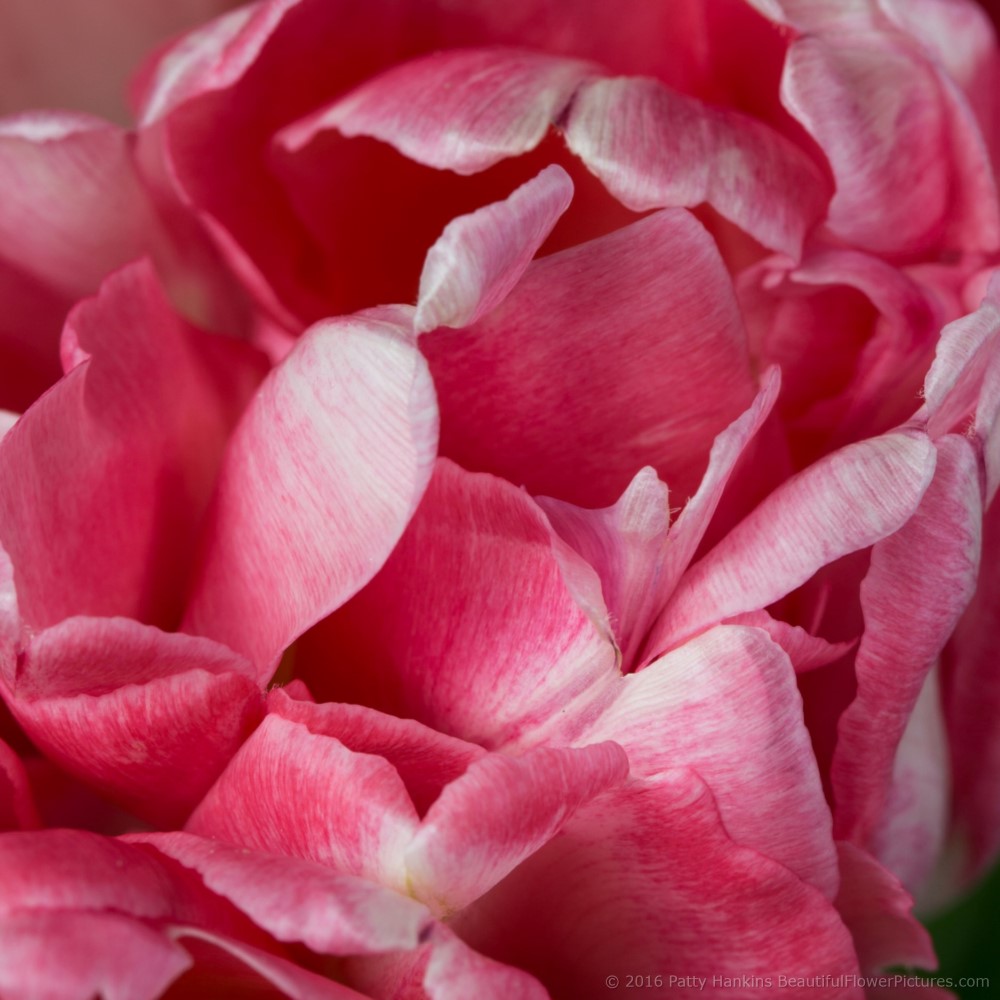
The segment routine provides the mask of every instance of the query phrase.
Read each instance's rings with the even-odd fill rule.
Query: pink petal
[[[241,996],[272,995],[269,986],[291,1000],[367,1000],[363,995],[337,982],[307,970],[291,961],[240,941],[194,927],[174,926],[169,929],[170,938],[184,942],[184,949],[194,957],[196,966],[177,983],[178,992],[185,996],[219,996],[219,989],[224,990],[223,996]]]
[[[39,998],[46,1000],[75,1000],[99,995],[107,1000],[155,1000],[192,962],[186,952],[157,931],[136,920],[113,913],[48,910],[23,910],[0,917],[0,991],[12,1000]]]
[[[855,645],[854,641],[831,642],[810,633],[803,628],[772,617],[767,611],[760,610],[743,613],[727,620],[724,624],[748,626],[761,629],[766,632],[774,643],[781,647],[789,658],[797,674],[807,672],[829,664],[839,659]]]
[[[301,942],[321,954],[356,955],[416,947],[422,931],[431,923],[429,913],[415,901],[357,877],[340,874],[313,862],[250,851],[180,833],[144,834],[130,840],[147,844],[200,875],[208,889],[230,901],[281,942]]]
[[[808,580],[818,569],[847,554],[870,545],[898,529],[913,514],[932,477],[936,455],[933,445],[922,433],[908,430],[889,434],[846,447],[803,471],[777,490],[685,575],[650,639],[649,649],[666,649],[707,626],[743,612],[762,609]]]
[[[16,677],[5,694],[12,712],[36,745],[58,764],[132,811],[167,825],[184,817],[212,784],[262,715],[262,700],[249,663],[226,648],[208,640],[162,632],[129,620],[73,618],[38,634],[27,645]]]
[[[936,969],[937,962],[930,936],[912,914],[913,901],[893,875],[865,851],[849,843],[842,843],[838,845],[841,874],[841,886],[836,905],[854,940],[862,972],[877,973],[891,966],[903,966]]]
[[[619,974],[624,989],[627,970],[663,970],[663,990],[675,997],[732,997],[734,985],[713,984],[712,977],[762,977],[734,986],[740,998],[773,998],[778,976],[850,976],[858,971],[850,938],[829,901],[779,864],[747,848],[736,846],[727,834],[705,785],[691,772],[673,770],[603,796],[578,813],[562,833],[451,923],[454,929],[474,949],[533,973],[557,996],[586,997],[606,995],[606,976]],[[841,985],[809,990],[818,997],[858,1000],[862,991]],[[707,978],[700,986],[693,976]]]
[[[40,824],[23,763],[17,755],[4,741],[0,739],[0,831],[33,828]]]
[[[623,750],[612,742],[578,749],[537,749],[515,758],[494,753],[472,764],[463,776],[447,786],[427,814],[416,837],[406,851],[407,882],[412,892],[441,914],[455,913],[489,890],[557,834],[580,808],[606,790],[619,786],[629,775],[629,760]]]
[[[471,949],[458,936],[450,935],[444,940],[436,942],[431,951],[424,975],[423,986],[430,1000],[468,1000],[471,996],[481,1000],[548,1000],[549,994],[537,980],[524,971],[491,960]]]
[[[65,112],[33,112],[0,120],[0,184],[6,193],[0,212],[0,243],[12,263],[72,300],[94,292],[108,273],[148,251],[150,239],[159,231],[133,166],[128,136],[122,130],[87,115]],[[106,211],[109,204],[116,205],[113,214]]]
[[[956,887],[947,885],[948,878],[931,880],[940,866],[950,825],[951,787],[950,762],[941,702],[938,671],[932,667],[925,680],[896,750],[891,779],[881,819],[871,839],[871,850],[881,863],[917,896],[923,906],[935,906],[934,894],[939,882],[946,891]]]
[[[454,220],[428,252],[421,277],[414,329],[419,334],[441,326],[460,327],[469,325],[496,306],[509,294],[571,200],[573,188],[569,175],[559,166],[553,165],[519,188],[507,199]]]
[[[437,415],[430,375],[412,341],[395,325],[368,317],[335,319],[312,328],[260,388],[232,440],[221,473],[206,535],[204,556],[184,622],[184,629],[216,638],[253,659],[263,680],[270,676],[283,649],[304,630],[348,599],[374,575],[394,546],[415,509],[431,473],[437,435]]]
[[[194,330],[173,314],[148,264],[136,264],[109,278],[98,297],[79,304],[68,321],[67,336],[78,358],[89,355],[17,422],[0,444],[0,538],[13,563],[22,617],[31,628],[39,629],[74,614],[123,615],[172,627],[177,619],[193,555],[196,534],[228,433],[260,375],[261,359],[241,345]]]
[[[342,873],[359,875],[405,893],[407,887],[402,854],[418,828],[418,816],[397,772],[385,759],[351,751],[333,738],[311,734],[304,726],[270,714],[242,747],[190,818],[186,827],[189,832],[272,854],[283,854],[326,865]]]
[[[367,136],[391,144],[408,158],[429,166],[468,175],[485,169],[504,159],[522,154],[540,144],[551,124],[561,116],[579,82],[595,70],[589,64],[527,51],[504,49],[474,49],[437,53],[394,67],[278,134],[277,143],[292,153],[304,148],[322,131],[334,128],[346,137]]]
[[[974,250],[993,249],[998,239],[996,191],[984,160],[985,150],[972,128],[960,122],[962,111],[951,101],[951,95],[922,58],[888,34],[848,24],[843,30],[809,35],[796,40],[789,49],[783,83],[783,102],[817,141],[830,162],[837,186],[827,217],[832,231],[845,241],[879,253],[904,253],[922,251],[943,242]]]
[[[881,815],[892,776],[893,759],[927,673],[948,639],[973,594],[979,561],[981,512],[980,486],[975,453],[967,440],[950,435],[939,442],[935,475],[914,515],[896,532],[873,547],[870,568],[860,590],[865,627],[856,658],[857,696],[841,718],[832,770],[837,836],[865,847]]]
[[[553,534],[541,511],[525,493],[499,478],[467,472],[448,461],[440,461],[420,508],[385,567],[356,598],[296,646],[298,668],[320,699],[368,704],[392,714],[415,719],[439,731],[492,749],[524,740],[534,742],[539,729],[573,705],[569,718],[583,724],[589,709],[607,695],[608,684],[617,676],[614,647],[605,633],[577,606],[553,548]],[[329,670],[331,656],[339,667]]]
[[[798,258],[806,232],[820,219],[831,192],[829,182],[807,153],[766,125],[732,110],[717,108],[668,89],[653,79],[617,78],[584,82],[573,100],[566,127],[567,142],[621,202],[636,211],[681,206],[690,208],[706,202],[765,246]]]
[[[1000,273],[995,272],[989,281],[984,299],[975,311],[947,325],[941,333],[935,358],[925,379],[923,392],[925,402],[921,413],[928,421],[932,434],[946,433],[975,409],[987,371],[1000,343]]]
[[[623,667],[627,670],[633,665],[638,646],[652,621],[661,610],[666,597],[660,585],[661,567],[666,557],[665,549],[670,519],[668,488],[650,467],[639,471],[627,489],[613,506],[594,511],[547,497],[536,498],[557,533],[599,573],[604,602],[622,652]]]
[[[692,640],[635,674],[624,676],[618,697],[578,741],[614,740],[626,750],[633,773],[651,777],[671,767],[691,767],[706,782],[716,800],[722,821],[733,840],[778,861],[832,899],[836,892],[837,874],[830,815],[802,715],[802,706],[792,667],[783,651],[758,630],[723,625]]]
[[[269,710],[287,720],[302,724],[316,735],[332,736],[354,752],[372,754],[385,758],[399,773],[418,811],[423,815],[448,783],[460,777],[473,762],[487,753],[478,745],[455,739],[410,719],[403,719],[358,705],[328,702],[321,704],[312,704],[288,697],[287,690],[273,690],[268,698]]]
[[[1000,505],[994,503],[985,514],[981,566],[975,594],[944,654],[942,677],[944,690],[943,699],[954,783],[953,800],[955,836],[960,860],[958,878],[963,887],[995,860],[1000,849],[1000,800],[996,794],[997,777],[1000,772],[1000,733],[995,722],[1000,704],[1000,674],[996,669],[996,646],[1000,628]]]
[[[467,467],[494,472],[532,491],[588,507],[613,503],[639,469],[650,464],[679,498],[692,492],[705,466],[712,437],[748,405],[754,392],[742,327],[729,279],[712,240],[686,211],[667,209],[600,239],[534,262],[510,296],[495,311],[465,331],[436,331],[421,340],[438,388],[442,417],[442,452]]]

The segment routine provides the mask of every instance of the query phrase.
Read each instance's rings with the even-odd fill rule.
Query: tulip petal
[[[407,887],[402,854],[418,828],[418,816],[397,772],[386,760],[369,754],[354,753],[332,738],[313,734],[304,726],[270,714],[243,746],[189,819],[186,831],[272,854],[284,854],[329,866],[339,872],[365,877],[405,893]]]
[[[262,681],[269,678],[283,649],[304,630],[348,599],[376,573],[401,535],[430,477],[437,438],[437,415],[431,378],[411,339],[392,323],[362,316],[329,321],[312,328],[260,388],[231,441],[220,476],[207,530],[203,559],[184,621],[185,630],[208,635],[247,655],[256,664]]]
[[[443,459],[439,464],[420,508],[385,567],[358,596],[297,645],[297,663],[319,699],[364,703],[395,715],[412,718],[444,733],[492,749],[537,739],[538,730],[560,714],[582,725],[617,675],[614,646],[575,602],[554,552],[551,528],[531,498],[500,478],[468,472]],[[340,669],[329,670],[330,657],[335,657]]]
[[[219,996],[221,988],[226,996],[252,996],[262,992],[262,980],[291,1000],[370,1000],[363,995],[335,981],[307,970],[293,962],[251,945],[199,928],[184,926],[169,927],[169,937],[183,942],[185,950],[195,958],[196,966],[178,985],[179,992],[186,996],[189,987],[193,996]],[[202,971],[205,975],[204,985],[198,978]],[[270,995],[271,991],[264,989],[263,995]]]
[[[782,648],[789,658],[797,674],[807,672],[829,664],[843,656],[856,644],[852,641],[832,642],[811,634],[801,627],[792,625],[771,616],[768,612],[761,610],[741,614],[726,620],[724,624],[745,626],[758,628],[766,632],[773,642]]]
[[[0,740],[0,831],[32,828],[40,825],[24,766],[17,754],[2,740]]]
[[[372,754],[385,758],[399,773],[419,813],[423,815],[448,783],[460,777],[472,763],[486,754],[482,747],[453,738],[410,719],[403,719],[354,704],[332,703],[312,704],[291,698],[284,691],[274,690],[268,697],[269,710],[285,719],[304,725],[311,733],[334,737],[354,752]]]
[[[367,136],[390,144],[408,158],[432,167],[471,175],[509,157],[518,156],[536,147],[568,104],[578,83],[595,69],[586,63],[532,52],[507,49],[472,49],[434,53],[395,67],[370,80],[342,98],[282,130],[277,137],[278,144],[291,153],[300,150],[326,129],[335,129],[346,137]]]
[[[805,725],[794,673],[786,655],[759,630],[723,625],[693,639],[637,673],[623,677],[618,697],[577,741],[614,740],[626,750],[634,774],[652,776],[671,767],[691,767],[711,789],[726,828],[733,840],[778,861],[832,899],[836,892],[837,872],[831,820]],[[774,823],[774,815],[782,815],[782,823]]]
[[[57,763],[130,810],[163,824],[181,820],[207,791],[263,713],[262,698],[247,661],[212,641],[179,634],[165,633],[129,620],[73,618],[38,634],[28,642],[16,678],[5,693],[12,712],[36,745]]]
[[[623,669],[628,670],[649,626],[662,609],[666,599],[660,584],[670,518],[668,487],[659,480],[654,470],[648,467],[640,470],[614,506],[596,510],[587,509],[551,498],[539,497],[537,502],[558,534],[599,573],[604,603],[622,653]]]
[[[97,298],[80,303],[67,322],[67,341],[77,359],[89,356],[23,415],[0,443],[0,540],[13,562],[21,615],[27,626],[37,630],[75,614],[122,615],[174,628],[195,548],[196,535],[228,433],[260,374],[261,360],[244,346],[191,328],[171,311],[148,263],[129,266],[108,279]]]
[[[411,891],[442,915],[456,913],[494,886],[517,866],[555,836],[584,804],[626,780],[630,766],[625,752],[612,742],[578,749],[536,749],[514,758],[494,753],[472,764],[465,774],[447,787],[432,806],[405,855]]]
[[[926,677],[972,596],[979,564],[981,509],[979,477],[975,452],[966,439],[951,435],[938,442],[938,459],[934,477],[914,515],[899,530],[873,547],[869,571],[860,590],[865,627],[856,658],[857,695],[840,720],[832,770],[837,837],[866,847],[879,820],[889,788],[897,747]]]
[[[782,86],[783,103],[819,143],[831,164],[837,188],[829,207],[828,224],[836,235],[847,242],[878,253],[911,253],[954,240],[965,249],[992,250],[1000,237],[995,189],[974,124],[959,121],[972,115],[954,102],[953,95],[921,56],[885,33],[849,24],[838,31],[805,35],[794,42],[788,51]]]
[[[549,994],[537,980],[522,970],[493,961],[469,948],[458,936],[448,935],[445,940],[435,942],[424,973],[423,986],[430,1000],[467,1000],[470,996],[480,1000],[549,1000]]]
[[[573,100],[566,127],[567,142],[618,199],[636,212],[665,207],[693,207],[706,202],[765,246],[798,258],[806,232],[820,219],[830,194],[830,185],[812,159],[797,146],[761,122],[732,110],[717,108],[668,89],[655,80],[636,78],[590,80],[580,87]]]
[[[714,241],[686,210],[664,210],[604,237],[533,262],[515,289],[499,307],[467,330],[438,330],[420,339],[438,388],[442,419],[442,453],[471,469],[493,472],[530,491],[585,506],[611,505],[643,465],[653,466],[677,498],[693,492],[706,463],[712,438],[751,403],[754,391],[740,315]]]
[[[894,876],[868,853],[852,844],[841,842],[837,844],[841,874],[841,888],[835,903],[852,935],[862,971],[867,973],[880,972],[888,967],[899,966],[933,969],[937,967],[937,961],[929,934],[912,915],[913,900]]]
[[[280,941],[303,943],[318,953],[336,955],[357,955],[416,947],[422,931],[430,924],[430,916],[421,904],[363,879],[338,873],[314,862],[254,852],[182,833],[145,834],[129,839],[146,844],[199,874],[209,890],[227,899]]]
[[[933,475],[936,452],[930,441],[920,432],[907,430],[893,433],[845,447],[798,474],[773,493],[686,574],[654,631],[649,649],[665,649],[713,623],[744,612],[762,609],[808,580],[818,569],[849,553],[868,546],[897,530],[914,513]]]
[[[109,912],[47,911],[26,910],[0,916],[0,991],[12,1000],[43,997],[47,1000],[78,1000],[99,995],[106,1000],[154,1000],[193,963],[185,951],[155,930],[134,919]],[[58,959],[53,961],[53,948],[56,941]]]
[[[954,783],[953,800],[954,822],[962,869],[957,875],[963,887],[994,861],[1000,848],[1000,801],[996,794],[997,776],[1000,772],[1000,731],[995,724],[1000,703],[1000,674],[996,669],[996,638],[1000,631],[1000,505],[994,502],[985,515],[981,566],[974,596],[943,656],[944,705]]]
[[[922,905],[928,905],[925,895],[929,887],[936,888],[930,880],[942,858],[950,822],[951,777],[949,756],[941,702],[938,671],[932,667],[925,680],[897,747],[883,813],[871,839],[871,852],[910,891],[918,896]]]
[[[428,252],[422,273],[414,326],[416,333],[423,333],[441,326],[460,327],[469,325],[500,303],[513,288],[571,200],[573,188],[569,175],[558,165],[553,165],[517,189],[509,198],[452,221]]]
[[[451,923],[454,929],[474,949],[533,973],[558,996],[603,996],[609,974],[626,975],[627,969],[664,970],[663,988],[675,996],[724,998],[736,989],[740,998],[771,998],[779,976],[816,976],[821,982],[809,993],[832,1000],[859,1000],[861,989],[822,984],[822,976],[853,975],[858,971],[850,939],[831,903],[776,862],[731,841],[704,784],[690,771],[674,771],[639,780],[599,798],[579,812],[563,832]],[[689,976],[705,976],[710,987],[703,993],[695,980],[682,981]],[[733,977],[727,987],[711,977]]]

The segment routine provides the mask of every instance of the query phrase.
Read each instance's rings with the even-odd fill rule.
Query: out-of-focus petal
[[[98,995],[109,1000],[154,1000],[193,963],[188,953],[159,932],[134,919],[111,912],[95,912],[51,910],[22,910],[0,916],[0,991],[12,1000],[32,1000],[41,996],[48,1000],[77,1000]]]
[[[706,464],[712,438],[750,404],[754,390],[742,324],[727,274],[712,239],[688,212],[680,209],[659,212],[610,235],[533,262],[509,297],[488,316],[464,331],[438,330],[420,339],[437,384],[442,416],[442,453],[469,468],[497,473],[531,491],[589,507],[613,504],[638,470],[650,464],[678,498],[692,493]]]
[[[127,808],[162,824],[181,821],[209,788],[263,714],[263,700],[248,661],[213,641],[158,630],[127,619],[71,618],[29,639],[14,677],[2,687],[12,713],[37,746],[60,765]]]
[[[435,941],[424,973],[423,986],[430,1000],[466,1000],[472,996],[480,1000],[549,1000],[549,994],[537,980],[522,970],[492,960],[470,949],[458,936],[448,935],[445,940]]]
[[[220,640],[253,660],[263,681],[269,678],[283,649],[304,630],[344,602],[375,574],[401,535],[430,477],[437,440],[437,409],[428,369],[408,334],[390,322],[360,316],[328,321],[313,328],[261,386],[235,433],[227,451],[206,530],[203,557],[182,627]]]
[[[709,625],[744,612],[764,608],[809,579],[818,569],[849,553],[868,546],[891,534],[912,516],[932,478],[936,457],[934,446],[920,431],[903,430],[848,446],[803,471],[773,493],[686,574],[654,630],[648,649],[665,649]]]
[[[261,374],[262,360],[242,345],[193,329],[172,312],[148,263],[132,265],[109,278],[96,298],[80,303],[67,322],[66,345],[77,366],[21,418],[0,443],[0,540],[13,562],[21,615],[27,626],[37,630],[75,614],[124,615],[168,627],[176,625],[201,520],[228,433]]]
[[[561,167],[553,165],[516,190],[509,198],[452,221],[428,252],[421,276],[414,326],[416,333],[423,333],[440,326],[461,327],[471,324],[501,302],[512,289],[572,198],[572,181]]]
[[[39,825],[38,818],[24,766],[17,754],[4,741],[0,739],[0,831],[35,827]]]
[[[897,748],[924,681],[973,594],[978,569],[981,534],[981,504],[979,474],[974,450],[966,439],[950,435],[937,443],[938,457],[934,477],[913,516],[899,530],[873,547],[870,568],[861,587],[861,605],[866,623],[855,661],[857,696],[841,718],[832,771],[837,836],[866,848],[882,813],[891,780]]]
[[[836,905],[853,938],[862,973],[878,973],[892,966],[914,967],[932,970],[938,965],[930,935],[912,914],[913,900],[895,877],[867,852],[849,843],[842,842],[837,844],[841,875],[841,887],[836,900]]]
[[[758,630],[724,625],[699,636],[636,673],[623,678],[619,695],[593,726],[578,738],[581,743],[612,739],[626,749],[633,772],[646,777],[674,767],[692,767],[711,789],[726,828],[733,840],[778,861],[832,899],[838,884],[831,820],[805,725],[794,673],[784,652]]]
[[[625,205],[637,211],[666,207],[693,207],[706,202],[765,246],[797,258],[807,231],[820,219],[831,192],[829,182],[810,157],[797,146],[759,121],[731,110],[715,108],[670,90],[653,80],[636,78],[590,80],[580,87],[572,102],[566,126],[567,143]]]

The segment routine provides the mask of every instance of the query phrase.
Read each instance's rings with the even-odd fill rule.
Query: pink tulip
[[[236,8],[151,51],[130,86],[134,128],[71,111],[22,111],[0,121],[0,626],[0,994],[13,999],[274,993],[296,998],[588,999],[624,992],[719,997],[888,995],[862,977],[938,961],[913,901],[929,913],[971,886],[999,854],[1000,690],[994,676],[1000,454],[999,48],[987,16],[969,0],[660,0],[624,4],[466,0],[267,0]],[[122,31],[105,73],[77,93],[58,32],[39,32],[27,10],[0,14],[0,34],[33,60],[24,91],[104,112],[119,69],[168,31],[224,8],[121,12]]]

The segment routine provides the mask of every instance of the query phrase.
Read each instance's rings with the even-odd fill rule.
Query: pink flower
[[[74,112],[22,112],[0,121],[0,352],[0,697],[0,993],[11,998],[270,990],[292,997],[595,998],[639,973],[670,996],[795,996],[799,980],[830,999],[870,996],[859,977],[900,965],[934,969],[934,949],[912,906],[937,907],[970,885],[997,856],[1000,689],[993,677],[1000,466],[1000,260],[998,48],[987,17],[967,0],[666,0],[618,7],[547,0],[390,0],[373,8],[327,0],[271,0],[236,9],[155,51],[133,81],[134,130]]]

